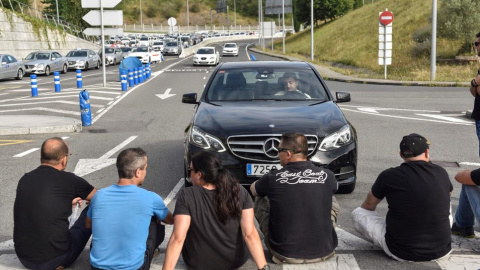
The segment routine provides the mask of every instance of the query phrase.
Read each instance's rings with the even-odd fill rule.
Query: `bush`
[[[430,55],[431,53],[431,28],[428,26],[422,26],[413,32],[412,37],[412,38],[415,43],[415,44],[412,50],[412,55],[415,57],[425,57]]]

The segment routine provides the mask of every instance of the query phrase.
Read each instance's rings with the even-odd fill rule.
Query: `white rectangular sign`
[[[113,36],[119,35],[123,35],[123,28],[104,28],[104,35]],[[101,34],[101,28],[86,28],[83,32],[85,35],[90,36],[100,36]]]
[[[386,49],[388,50],[392,50],[393,46],[392,47],[392,42],[387,42],[386,45]],[[379,50],[384,50],[385,48],[385,43],[383,42],[381,43],[379,43]]]
[[[378,58],[378,64],[380,65],[384,65],[384,58]],[[386,65],[391,65],[392,62],[392,58],[386,58]]]
[[[385,28],[386,28],[387,34],[392,34],[393,32],[393,27],[390,25],[386,27],[385,26],[381,25],[379,28],[379,34],[384,34],[385,32]]]
[[[379,50],[378,55],[379,59],[380,57],[382,58],[384,57],[384,53],[386,53],[386,57],[389,58],[393,57],[392,56],[392,50]]]
[[[386,37],[386,41],[388,42],[392,42],[392,35],[388,35],[388,33],[386,36],[381,34],[379,36],[379,42],[384,42]]]
[[[82,9],[83,8],[100,8],[100,1],[102,1],[103,8],[112,8],[116,6],[117,4],[121,2],[121,0],[81,0]]]
[[[103,13],[103,25],[123,25],[123,11],[119,10],[104,10]],[[85,20],[88,23],[93,26],[100,26],[101,24],[101,14],[100,10],[91,10],[81,19]]]

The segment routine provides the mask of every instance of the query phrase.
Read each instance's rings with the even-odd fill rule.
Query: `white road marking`
[[[114,100],[115,98],[100,97],[96,96],[90,96],[90,99],[105,100]]]
[[[167,205],[174,199],[178,192],[184,185],[184,178],[181,178],[174,188],[164,200],[164,204]]]
[[[207,77],[203,77],[204,81],[206,78]]]
[[[462,123],[471,123],[471,121],[468,121],[453,117],[446,116],[442,115],[430,114],[418,114],[416,115],[427,117],[429,117],[442,120],[453,122]],[[459,116],[461,116],[460,114]]]
[[[34,148],[30,149],[26,151],[13,156],[14,157],[23,157],[40,149],[41,148]]]
[[[358,108],[358,110],[368,112],[374,113],[378,113],[378,111],[374,108]]]
[[[103,112],[101,111],[105,110],[105,108],[101,108],[103,109],[100,109],[96,112],[97,114]]]
[[[47,103],[50,104],[55,103],[66,104],[75,105],[79,105],[79,102],[71,101],[58,100],[56,101],[48,101],[38,102],[20,103],[6,104],[0,105],[0,107],[20,106],[30,105],[34,105]],[[90,104],[92,108],[93,107],[103,107],[103,105]]]
[[[325,261],[317,263],[309,264],[281,264],[282,270],[313,270],[311,269],[320,270],[339,270],[337,269],[346,270],[359,270],[361,269],[358,264],[353,254],[336,254],[335,256]]]
[[[478,255],[450,255],[450,257],[442,260],[437,261],[437,263],[441,268],[443,270],[478,270],[479,268],[480,263],[480,259]]]
[[[10,93],[0,93],[0,97],[2,95],[8,95]]]
[[[65,140],[71,137],[60,137],[64,140]]]
[[[177,94],[170,94],[171,89],[172,90],[171,88],[167,88],[164,93],[165,94],[156,94],[156,96],[163,100],[168,98],[171,97],[175,96]]]
[[[413,109],[409,109],[391,108],[379,107],[361,106],[351,105],[341,104],[340,107],[347,107],[356,108],[360,110],[367,111],[370,109],[377,111],[406,111],[410,112],[429,113],[441,113],[441,111],[423,110]]]
[[[107,105],[110,105],[115,102],[113,101],[109,101],[111,102],[107,103]]]
[[[471,166],[479,166],[480,168],[480,163],[465,162],[461,162],[458,164],[462,165]]]
[[[76,116],[80,115],[80,112],[54,109],[39,107],[35,107],[33,108],[29,108],[10,110],[0,110],[0,113],[10,112],[29,111],[45,111],[57,113],[72,115],[76,115]]]

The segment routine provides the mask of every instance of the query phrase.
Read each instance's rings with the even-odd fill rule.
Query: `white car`
[[[161,56],[162,58],[161,52],[157,51],[154,51],[152,48],[144,46],[140,46],[142,47],[137,47],[132,49],[131,54],[130,52],[129,57],[136,57],[143,63],[150,63],[154,62],[158,63],[161,62]]]
[[[215,47],[202,47],[197,50],[197,51],[193,58],[193,65],[218,65],[219,61],[219,53],[216,49]]]
[[[151,47],[154,49],[157,48],[161,51],[165,50],[164,49],[164,41],[154,41]]]
[[[229,55],[239,56],[238,55],[238,47],[236,43],[225,43],[222,48],[222,56]]]

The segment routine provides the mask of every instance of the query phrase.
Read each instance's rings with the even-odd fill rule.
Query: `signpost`
[[[177,22],[177,21],[174,17],[170,17],[167,22],[170,27],[169,28],[169,34],[173,34],[174,25],[175,27]]]
[[[100,8],[100,10],[92,10],[87,13],[83,18],[88,24],[95,26],[102,26],[99,28],[88,28],[83,31],[87,35],[101,35],[102,57],[103,81],[103,86],[106,87],[106,80],[105,57],[105,35],[123,34],[123,28],[108,28],[106,31],[104,28],[105,25],[123,25],[123,11],[119,10],[112,10],[104,11],[103,8],[114,8],[122,0],[81,0],[82,8]]]
[[[384,76],[387,80],[387,65],[391,65],[392,61],[392,47],[393,49],[392,40],[392,26],[394,17],[392,12],[387,9],[384,11],[379,13],[379,46],[378,61],[379,65],[384,65]]]

